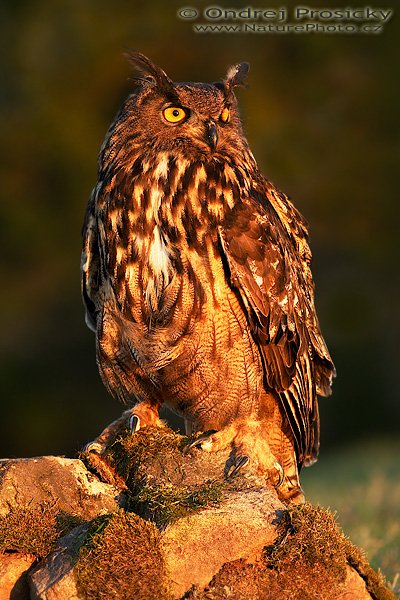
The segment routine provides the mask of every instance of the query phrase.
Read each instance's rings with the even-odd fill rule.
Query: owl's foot
[[[158,408],[142,401],[124,413],[128,419],[128,426],[132,434],[133,434],[147,426],[162,427],[166,426],[165,422],[159,418]]]
[[[224,473],[226,477],[232,478],[242,469],[248,465],[251,474],[256,476],[257,480],[265,481],[277,489],[278,493],[282,500],[293,503],[304,503],[304,496],[300,486],[295,459],[287,461],[287,471],[271,450],[265,434],[265,425],[259,421],[249,420],[238,420],[218,432],[212,431],[201,435],[189,445],[188,449],[198,447],[208,452],[214,452],[231,447],[231,452],[225,467]]]
[[[263,475],[275,487],[281,486],[284,476],[283,468],[273,455],[265,438],[262,433],[259,422],[247,420],[235,422],[219,431],[210,431],[202,434],[187,447],[198,447],[207,452],[215,452],[231,447],[231,452],[224,471],[225,477],[233,477],[243,468],[251,462],[252,471],[259,475]]]
[[[101,454],[110,443],[113,442],[122,429],[128,427],[132,434],[147,426],[164,427],[165,423],[159,417],[157,408],[145,402],[141,402],[124,412],[121,417],[109,424],[96,439],[90,442],[84,446],[83,451]]]

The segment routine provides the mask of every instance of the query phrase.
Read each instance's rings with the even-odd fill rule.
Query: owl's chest
[[[158,313],[166,295],[166,290],[173,280],[177,271],[177,264],[173,257],[173,249],[168,238],[158,224],[155,224],[150,234],[147,239],[143,240],[139,238],[135,240],[139,257],[137,263],[137,278],[138,288],[132,289],[130,280],[128,283],[132,298],[139,299],[145,311],[149,313]]]
[[[108,221],[106,229],[108,256],[108,273],[123,312],[137,322],[166,324],[177,312],[193,310],[204,303],[206,297],[215,297],[226,283],[222,265],[222,259],[218,252],[218,224],[224,220],[225,213],[240,194],[238,185],[233,183],[234,174],[231,168],[224,163],[191,164],[187,161],[172,161],[168,154],[161,156],[145,181],[143,174],[130,183],[124,192],[111,197],[105,214]],[[115,200],[122,197],[121,204]]]
[[[187,330],[190,323],[201,320],[204,307],[214,303],[216,307],[226,297],[229,287],[223,267],[222,259],[218,252],[217,235],[216,231],[209,231],[200,244],[181,244],[178,248],[168,237],[168,232],[163,230],[159,225],[155,225],[150,235],[145,239],[137,239],[137,259],[127,263],[124,273],[124,278],[119,287],[119,304],[122,308],[124,315],[137,322],[148,324],[153,329],[174,329],[174,335],[178,335],[180,330]]]

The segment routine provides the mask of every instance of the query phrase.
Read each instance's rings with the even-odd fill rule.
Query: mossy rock
[[[274,544],[265,548],[258,561],[251,563],[241,560],[229,562],[217,573],[204,591],[195,588],[186,596],[204,600],[227,597],[228,591],[232,598],[290,598],[302,600],[317,598],[330,600],[344,590],[352,567],[360,574],[371,597],[381,600],[393,599],[381,576],[374,572],[361,552],[350,543],[337,526],[333,515],[329,511],[308,504],[280,511],[275,520],[279,530],[278,538]],[[223,476],[227,453],[222,452],[211,455],[196,449],[190,451],[189,455],[184,452],[189,440],[167,429],[147,428],[132,436],[126,430],[109,446],[101,457],[88,457],[89,464],[106,479],[110,475],[130,492],[130,508],[145,518],[153,521],[161,529],[179,519],[207,506],[218,506],[235,491],[239,494],[254,487],[251,481],[240,476],[233,484],[225,481]]]
[[[370,597],[376,600],[395,600],[395,596],[388,589],[382,576],[371,568],[362,552],[347,539],[336,524],[334,516],[328,511],[310,504],[306,504],[281,513],[279,525],[280,534],[274,544],[266,547],[260,559],[252,565],[242,559],[224,565],[204,590],[194,587],[184,596],[188,600],[217,600],[229,597],[234,599],[245,598],[249,600],[273,600],[277,598],[295,600],[329,600],[341,598],[361,598]],[[357,591],[350,593],[348,587],[352,569],[362,578],[357,580]]]
[[[164,560],[160,547],[160,534],[155,526],[134,514],[122,512],[97,518],[92,521],[84,543],[80,549],[78,558],[74,570],[79,596],[83,598],[91,598],[108,600],[111,598],[145,600],[152,598],[163,600],[172,599],[166,581]]]
[[[148,427],[132,435],[124,429],[121,434],[106,450],[101,456],[93,453],[80,454],[83,460],[104,481],[118,486],[129,493],[129,509],[143,517],[152,520],[162,529],[175,520],[207,506],[223,501],[225,490],[233,486],[224,479],[224,466],[228,455],[228,451],[209,454],[193,447],[188,454],[186,451],[190,438],[180,435],[167,428],[158,428]],[[243,478],[238,478],[234,485],[239,485]]]
[[[48,555],[56,546],[57,541],[82,522],[82,518],[66,514],[58,509],[57,505],[44,502],[26,507],[11,507],[8,514],[0,517],[0,553],[9,553],[16,552],[22,554],[30,554],[40,559]]]
[[[123,429],[118,437],[105,449],[104,453],[100,456],[91,452],[80,455],[88,466],[94,470],[107,483],[115,483],[132,491],[143,482],[153,484],[162,481],[175,485],[194,485],[203,483],[205,479],[212,480],[223,479],[224,466],[230,451],[223,451],[210,454],[195,448],[186,453],[187,446],[193,438],[181,435],[168,428],[147,427],[132,435],[128,430]]]
[[[188,439],[169,430],[147,428],[132,435],[124,430],[101,456],[90,453],[82,455],[87,465],[105,481],[123,490],[128,499],[127,508],[88,520],[61,539],[73,526],[82,521],[59,510],[56,502],[14,507],[0,521],[0,552],[31,554],[40,562],[31,568],[30,583],[37,591],[36,598],[47,598],[48,589],[57,597],[158,599],[165,600],[184,598],[196,600],[241,599],[341,600],[352,584],[359,586],[360,595],[347,598],[373,598],[377,600],[395,600],[380,575],[374,572],[361,552],[343,535],[330,512],[308,504],[288,509],[280,502],[274,489],[261,487],[242,475],[230,482],[223,479],[227,452],[208,454],[195,448],[186,453]]]

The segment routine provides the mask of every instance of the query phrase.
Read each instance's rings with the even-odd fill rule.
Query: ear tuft
[[[236,65],[231,66],[228,70],[224,83],[226,88],[230,91],[232,91],[234,87],[246,87],[246,80],[250,67],[249,63],[244,62]]]
[[[163,93],[167,96],[176,96],[174,84],[164,71],[143,54],[137,51],[130,50],[124,54],[129,63],[143,75],[143,79],[135,79],[136,82],[145,82],[153,84]]]

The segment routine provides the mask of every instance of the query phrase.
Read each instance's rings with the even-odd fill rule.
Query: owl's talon
[[[105,447],[104,444],[102,444],[96,441],[93,441],[89,442],[83,446],[82,451],[86,453],[92,452],[93,453],[99,454],[99,455],[103,453]]]
[[[276,460],[275,466],[276,470],[278,473],[278,481],[275,485],[274,483],[273,485],[275,489],[279,488],[282,484],[284,480],[285,476],[285,473],[283,468],[281,464],[277,461]]]
[[[183,453],[185,454],[185,455],[189,453],[189,451],[193,448],[198,447],[202,448],[202,444],[208,441],[210,445],[212,443],[210,439],[216,432],[215,430],[210,430],[208,431],[203,433],[194,440],[185,446]]]
[[[231,478],[235,477],[239,470],[248,464],[250,460],[247,455],[241,455],[229,460],[228,461],[225,468],[225,478]]]
[[[140,430],[140,418],[135,414],[134,413],[129,419],[128,425],[132,435],[136,433],[136,432]]]

